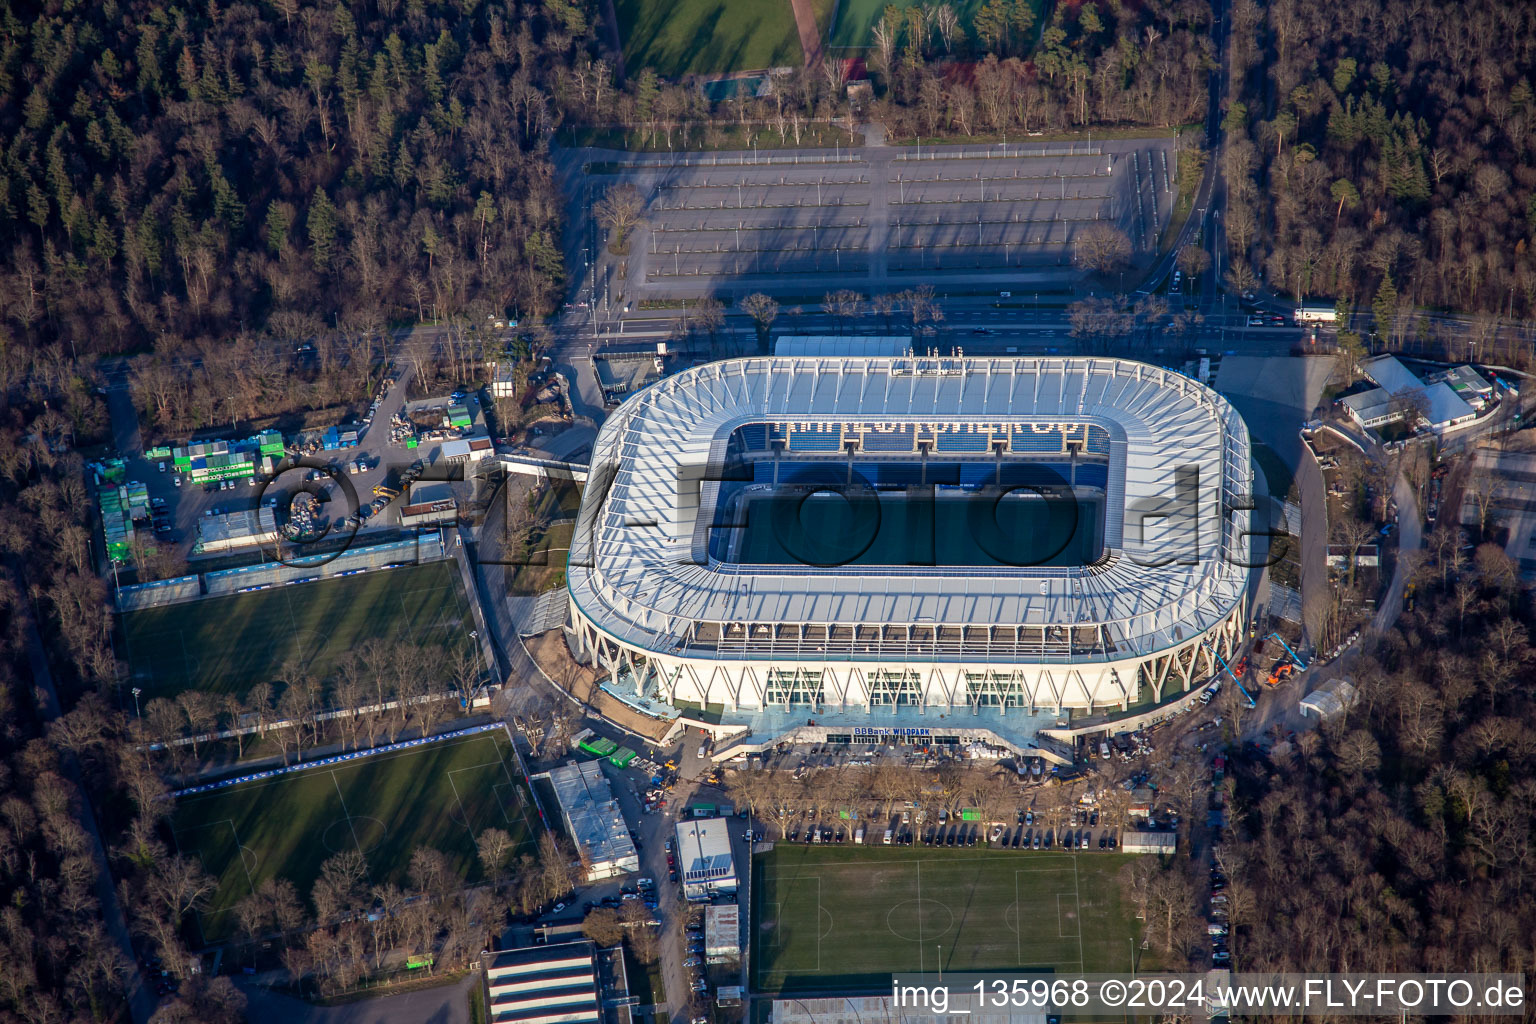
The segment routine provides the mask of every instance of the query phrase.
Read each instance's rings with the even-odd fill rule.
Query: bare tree
[[[724,306],[719,300],[712,297],[707,297],[697,301],[689,311],[692,328],[702,332],[708,337],[712,351],[718,340],[719,333],[724,324]]]
[[[862,311],[864,298],[859,292],[849,289],[842,289],[825,294],[821,309],[839,320],[839,332],[843,333],[853,320],[857,318]]]
[[[612,233],[608,249],[615,255],[627,255],[628,233],[639,223],[644,206],[643,197],[634,185],[625,183],[611,186],[593,208],[599,224]]]
[[[780,308],[778,303],[768,296],[761,293],[753,293],[740,300],[740,308],[753,320],[756,327],[759,352],[765,355],[769,350],[770,329],[779,314]]]
[[[499,879],[506,868],[508,858],[515,845],[509,833],[499,828],[488,828],[481,832],[476,841],[477,851],[482,868],[488,878]]]
[[[1123,267],[1129,260],[1132,250],[1130,239],[1124,232],[1103,221],[1089,225],[1081,231],[1074,240],[1074,261],[1082,268],[1101,273],[1111,273]]]
[[[1487,535],[1493,502],[1498,490],[1497,480],[1487,468],[1479,466],[1471,471],[1464,485],[1464,493],[1472,502],[1476,512],[1478,537],[1483,539]]]

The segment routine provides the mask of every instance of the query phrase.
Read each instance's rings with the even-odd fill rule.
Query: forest
[[[548,313],[561,290],[559,197],[544,147],[553,114],[546,89],[552,68],[577,65],[587,26],[579,11],[561,4],[507,3],[239,3],[171,2],[8,6],[0,62],[0,123],[0,234],[6,241],[0,297],[10,327],[35,345],[58,341],[74,354],[117,352],[151,345],[165,359],[204,338],[225,339],[287,315],[290,338],[333,328],[377,333],[393,318],[422,310]]]
[[[1411,606],[1376,650],[1353,667],[1359,701],[1346,713],[1264,755],[1246,752],[1225,784],[1232,820],[1215,859],[1228,874],[1233,957],[1247,970],[1332,971],[1529,971],[1536,942],[1536,851],[1532,841],[1536,790],[1536,702],[1527,684],[1536,656],[1530,641],[1530,613],[1502,552],[1488,544],[1466,559],[1442,528],[1414,567]]]
[[[1400,346],[1419,332],[1412,308],[1438,307],[1527,320],[1536,314],[1536,265],[1529,247],[1536,224],[1536,94],[1529,74],[1536,60],[1536,8],[1522,0],[1474,0],[1446,5],[1397,0],[1372,3],[1281,0],[1262,6],[1252,0],[1232,3],[1232,98],[1226,109],[1225,174],[1230,197],[1225,226],[1232,253],[1231,285],[1245,291],[1262,277],[1274,291],[1296,299],[1334,298],[1373,309],[1380,340]]]

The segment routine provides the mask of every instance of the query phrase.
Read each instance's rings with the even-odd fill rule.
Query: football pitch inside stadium
[[[758,992],[784,992],[889,986],[891,972],[1044,969],[1063,971],[1129,971],[1132,939],[1140,933],[1117,877],[1132,859],[1123,855],[883,847],[828,847],[782,843],[753,859],[753,984]]]
[[[233,935],[238,926],[233,907],[268,878],[285,878],[293,884],[306,902],[323,863],[340,852],[357,849],[365,859],[368,885],[390,883],[406,887],[411,854],[420,846],[442,851],[455,871],[472,881],[480,878],[475,839],[488,827],[504,828],[519,846],[511,858],[533,846],[538,815],[503,731],[486,732],[295,772],[180,798],[170,824],[175,843],[181,853],[198,858],[219,887],[199,916],[205,942]]]
[[[341,658],[355,656],[355,647],[369,640],[406,640],[442,649],[446,656],[456,647],[469,645],[470,609],[453,560],[420,564],[128,612],[122,617],[134,685],[143,688],[144,700],[192,689],[213,693],[244,693],[254,684],[282,678],[284,666],[291,662],[313,679],[327,679]]]

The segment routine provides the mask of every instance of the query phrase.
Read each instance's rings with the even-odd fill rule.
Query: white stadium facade
[[[572,652],[607,675],[606,689],[641,706],[669,705],[705,719],[718,735],[750,734],[759,746],[800,730],[800,738],[875,742],[894,736],[994,745],[1029,753],[1041,728],[1153,708],[1209,683],[1246,633],[1250,578],[1252,465],[1247,427],[1225,399],[1182,374],[1119,358],[748,357],[698,366],[632,395],[599,431],[568,565]]]

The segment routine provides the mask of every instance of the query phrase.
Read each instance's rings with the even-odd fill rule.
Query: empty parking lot
[[[1125,232],[1137,256],[1154,251],[1175,199],[1176,159],[1171,138],[1085,143],[1015,144],[980,147],[866,147],[858,150],[684,155],[670,158],[618,153],[585,164],[591,172],[575,190],[578,209],[611,185],[632,182],[645,200],[644,220],[631,239],[628,256],[600,269],[614,298],[764,290],[796,293],[840,286],[875,292],[936,280],[947,285],[1073,279],[1072,244],[1083,230],[1101,222]]]

